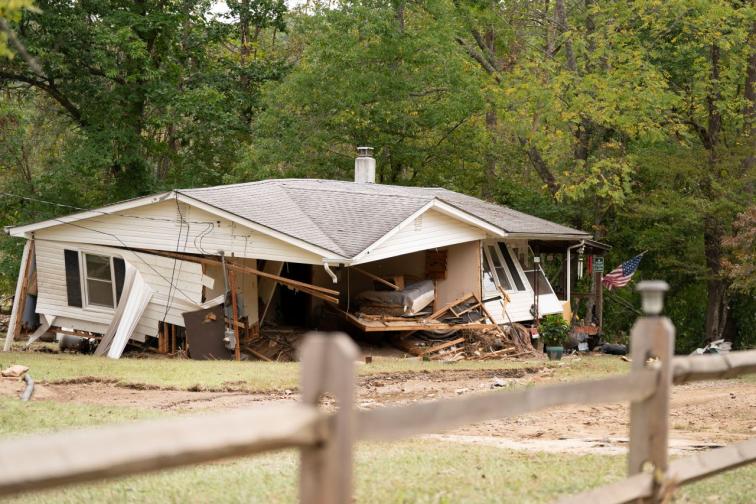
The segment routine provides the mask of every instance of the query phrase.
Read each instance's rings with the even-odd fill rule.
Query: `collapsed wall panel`
[[[81,306],[70,306],[67,296],[67,284],[65,250],[96,254],[112,257],[120,257],[134,266],[154,293],[131,338],[144,342],[145,336],[157,336],[158,323],[165,318],[166,322],[184,327],[182,313],[196,308],[202,301],[202,267],[195,263],[110,247],[44,240],[37,240],[38,290],[37,313],[58,317],[56,325],[87,331],[104,332],[112,321],[115,309],[101,306],[87,306],[86,302],[81,302]]]

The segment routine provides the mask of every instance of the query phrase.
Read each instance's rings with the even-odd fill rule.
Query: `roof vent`
[[[372,157],[373,153],[373,147],[358,147],[358,156],[355,160],[355,183],[375,183],[376,160]]]

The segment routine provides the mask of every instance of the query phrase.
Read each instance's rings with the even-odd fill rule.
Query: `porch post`
[[[31,239],[26,241],[23,251],[12,310],[7,330],[3,351],[10,351],[14,340],[19,335],[25,307],[29,276],[34,250],[34,241]]]

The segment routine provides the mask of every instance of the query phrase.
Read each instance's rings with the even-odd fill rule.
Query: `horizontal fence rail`
[[[722,354],[708,354],[683,357],[676,357],[672,360],[673,382],[677,385],[695,381],[733,378],[743,374],[756,373],[756,350],[732,352]]]
[[[175,418],[61,432],[3,441],[0,445],[0,495],[7,495],[27,490],[36,490],[118,476],[123,476],[243,456],[285,448],[298,448],[324,442],[327,436],[327,415],[315,407],[292,403],[206,415]]]
[[[734,469],[743,465],[756,461],[756,439],[750,439],[742,442],[708,451],[673,461],[664,477],[664,483],[661,490],[662,494],[673,490],[679,485],[688,484],[724,471]],[[623,503],[652,496],[654,480],[654,476],[649,473],[640,473],[615,483],[557,500],[558,504],[596,504]]]
[[[652,369],[644,369],[625,375],[596,380],[566,383],[510,392],[493,392],[465,397],[364,411],[358,413],[358,437],[363,440],[394,440],[431,432],[436,432],[483,421],[525,414],[556,406],[572,404],[589,404],[641,400],[646,398],[655,390],[659,371]]]
[[[344,334],[308,334],[302,347],[302,401],[208,415],[192,416],[24,437],[0,442],[0,495],[154,471],[289,448],[300,449],[300,499],[306,503],[351,503],[353,442],[360,440],[395,440],[424,433],[437,432],[472,423],[529,413],[560,405],[630,402],[631,418],[627,479],[559,501],[566,503],[618,503],[631,501],[660,502],[682,485],[756,460],[756,438],[667,463],[668,414],[670,386],[698,380],[729,378],[756,371],[756,351],[671,358],[675,331],[668,319],[660,317],[640,318],[631,332],[632,369],[628,374],[595,380],[541,386],[518,391],[494,392],[360,412],[354,409],[356,345]],[[323,393],[334,397],[340,408],[329,414],[318,407]]]

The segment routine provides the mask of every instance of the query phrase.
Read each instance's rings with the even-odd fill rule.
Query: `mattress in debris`
[[[425,280],[408,285],[405,289],[393,291],[381,291],[375,290],[365,291],[361,293],[356,297],[356,301],[360,309],[376,308],[381,309],[383,313],[395,315],[407,315],[416,314],[428,306],[434,301],[435,295],[434,284],[432,280]]]

